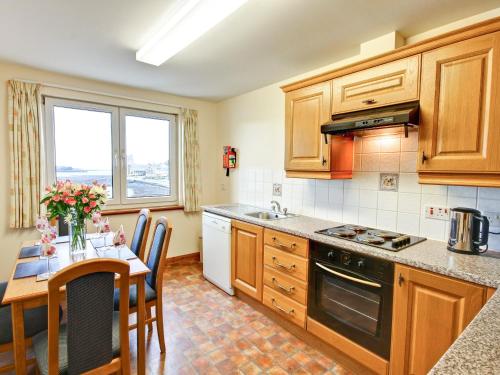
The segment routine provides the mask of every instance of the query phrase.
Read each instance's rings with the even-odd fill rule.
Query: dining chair
[[[165,352],[164,324],[163,315],[163,298],[162,294],[163,278],[169,244],[172,231],[172,226],[165,217],[160,217],[156,222],[146,264],[151,271],[146,277],[145,291],[146,307],[148,330],[152,332],[152,323],[156,321],[159,345],[161,353]],[[129,313],[137,313],[137,289],[136,285],[131,285],[130,290]],[[121,309],[119,302],[117,291],[115,291],[115,309]],[[137,323],[129,326],[130,331],[137,328]],[[155,307],[155,317],[152,316],[152,307]]]
[[[89,259],[74,264],[62,270],[48,280],[48,330],[39,333],[33,337],[33,347],[39,372],[44,375],[67,374],[104,374],[113,373],[130,374],[130,365],[128,321],[129,279],[129,264],[124,261],[112,259]],[[60,289],[66,286],[67,316],[67,323],[59,324],[59,304],[63,295]],[[118,280],[120,311],[116,313],[113,308],[115,284],[115,274],[120,275]]]
[[[7,282],[0,282],[0,353],[8,352],[13,350],[13,336],[12,325],[11,308],[10,304],[2,305],[1,302],[4,296],[7,286]],[[31,344],[31,337],[34,335],[47,329],[47,305],[26,310],[24,317],[25,335],[28,344]],[[8,364],[0,366],[0,373],[14,370],[14,364]],[[32,364],[32,360],[27,362]]]
[[[139,213],[137,220],[135,229],[134,234],[132,238],[130,248],[135,255],[142,261],[144,261],[145,251],[147,241],[150,229],[152,217],[149,209],[142,209]]]

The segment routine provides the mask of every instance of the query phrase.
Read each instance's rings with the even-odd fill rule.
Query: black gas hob
[[[389,231],[366,227],[358,225],[349,225],[349,224],[317,231],[316,233],[338,238],[379,248],[390,251],[399,251],[426,240],[426,238],[410,235]]]

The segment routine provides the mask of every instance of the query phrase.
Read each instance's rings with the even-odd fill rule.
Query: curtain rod
[[[149,100],[141,99],[136,98],[122,95],[117,95],[109,93],[83,89],[67,86],[56,84],[47,83],[29,80],[19,79],[15,79],[14,80],[26,83],[37,84],[47,87],[61,89],[90,94],[105,96],[120,99],[129,100],[151,104],[158,105],[167,106],[181,109],[185,107],[179,105]]]

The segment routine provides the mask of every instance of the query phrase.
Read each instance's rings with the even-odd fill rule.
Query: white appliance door
[[[203,273],[205,278],[229,294],[234,296],[234,291],[231,285],[231,221],[227,218],[208,213],[203,213]]]

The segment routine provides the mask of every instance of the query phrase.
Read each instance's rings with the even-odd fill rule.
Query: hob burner
[[[371,244],[382,244],[386,241],[384,238],[380,237],[370,234],[365,234],[363,235],[359,235],[357,236],[357,240],[360,242]]]

